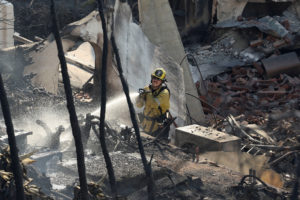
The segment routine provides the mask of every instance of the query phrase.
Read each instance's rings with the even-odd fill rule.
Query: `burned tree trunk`
[[[22,172],[20,162],[19,163],[18,151],[16,143],[16,137],[15,139],[14,129],[12,121],[7,98],[2,78],[2,76],[0,73],[0,97],[2,110],[7,130],[8,140],[10,148],[11,159],[12,165],[12,169],[14,176],[16,188],[16,198],[22,200],[26,199],[25,198],[23,184]]]
[[[63,50],[62,42],[59,33],[57,23],[54,6],[54,0],[51,0],[51,11],[53,27],[53,33],[55,37],[57,46],[59,59],[61,64],[61,68],[64,86],[66,95],[67,103],[67,107],[69,112],[72,131],[74,137],[76,149],[77,159],[77,163],[79,176],[81,193],[81,199],[85,200],[89,200],[88,192],[86,176],[85,164],[84,159],[84,154],[83,147],[81,139],[81,133],[78,121],[74,104],[72,95],[72,91],[65,58]]]
[[[112,192],[113,193],[115,199],[117,196],[117,190],[114,172],[110,157],[106,146],[105,137],[105,128],[104,130],[105,123],[106,101],[106,85],[107,65],[108,43],[108,39],[106,25],[103,8],[104,10],[103,2],[102,0],[98,0],[98,4],[99,14],[101,19],[103,32],[103,48],[102,61],[101,82],[101,102],[100,123],[100,131],[99,138],[101,145],[102,150],[106,164],[107,169]]]
[[[123,89],[126,96],[127,101],[129,108],[131,120],[135,131],[139,149],[141,156],[142,161],[146,175],[147,179],[148,189],[148,199],[150,200],[155,199],[155,186],[152,174],[151,163],[148,163],[145,154],[142,142],[138,125],[134,108],[129,95],[129,89],[123,74],[120,58],[118,50],[113,33],[112,31],[111,42],[112,40],[112,45],[116,58],[117,64],[117,68],[119,72],[120,77]]]

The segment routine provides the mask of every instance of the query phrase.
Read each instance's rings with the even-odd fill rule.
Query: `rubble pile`
[[[286,112],[290,111],[291,113],[295,110],[299,109],[300,85],[300,77],[298,76],[292,77],[282,73],[278,78],[265,79],[254,67],[234,67],[230,72],[226,72],[215,76],[205,81],[207,86],[208,95],[203,95],[199,98],[208,103],[203,103],[205,113],[210,113],[215,112],[220,115],[221,119],[229,114],[239,117],[240,122],[244,120],[250,124],[265,125],[269,116],[279,111],[282,112]]]
[[[38,88],[33,86],[30,82],[30,77],[25,76],[21,82],[16,82],[12,79],[8,79],[5,83],[6,94],[10,104],[11,111],[14,116],[21,116],[29,112],[34,112],[34,109],[41,107],[60,106],[58,105],[64,106],[65,99],[62,93],[58,95],[54,95],[48,92],[43,88]]]
[[[290,76],[286,74],[281,74],[272,78],[266,78],[263,74],[259,72],[259,68],[251,67],[235,67],[228,71],[214,76],[205,80],[207,94],[199,96],[202,102],[203,108],[209,119],[209,125],[221,131],[235,135],[242,138],[242,142],[241,151],[254,155],[265,155],[269,157],[268,166],[280,174],[284,181],[284,188],[288,190],[292,189],[297,178],[296,165],[297,167],[297,154],[299,153],[300,145],[299,135],[300,125],[300,76]],[[247,197],[258,199],[275,198],[273,193],[271,193],[264,188],[250,187],[247,184],[233,189],[233,193],[238,199]],[[280,197],[279,193],[274,195]]]
[[[300,75],[299,42],[300,19],[297,11],[300,2],[294,1],[288,8],[275,16],[267,12],[264,16],[254,17],[245,17],[246,9],[240,16],[214,23],[208,43],[186,45],[190,66],[203,108],[207,118],[208,125],[221,131],[237,136],[242,139],[241,151],[254,155],[265,155],[268,159],[267,166],[280,174],[284,181],[284,188],[290,191],[297,179],[297,157],[299,153],[300,107]],[[241,186],[234,193],[241,198],[259,199],[274,198],[274,196],[265,197],[258,195],[267,193],[258,188],[245,186]],[[201,76],[204,81],[199,80]]]
[[[230,188],[230,192],[234,195],[235,195],[236,199],[243,199],[247,200],[256,199],[288,199],[287,197],[287,193],[280,191],[279,191],[274,188],[270,187],[263,182],[259,179],[245,176],[237,186],[234,186]],[[247,178],[251,180],[246,180]],[[261,183],[259,184],[256,183]]]
[[[0,156],[0,180],[1,186],[0,199],[15,199],[15,189],[13,175],[11,167],[11,160],[8,146],[7,148],[1,149]],[[36,199],[45,200],[52,200],[52,198],[45,195],[38,186],[32,184],[30,183],[34,180],[33,179],[28,177],[25,165],[32,163],[34,161],[25,156],[20,158],[21,160],[21,164],[23,173],[24,185],[24,190],[26,199],[30,199],[35,200]]]

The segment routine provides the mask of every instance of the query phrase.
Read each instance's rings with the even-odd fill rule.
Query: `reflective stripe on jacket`
[[[137,97],[136,101],[136,105],[140,108],[144,106],[144,110],[143,112],[144,118],[141,124],[142,127],[146,133],[150,133],[150,134],[158,130],[160,124],[162,123],[163,117],[165,115],[166,111],[170,109],[170,95],[168,89],[162,89],[160,88],[156,90],[151,92],[151,88],[148,86],[143,89],[147,92]]]

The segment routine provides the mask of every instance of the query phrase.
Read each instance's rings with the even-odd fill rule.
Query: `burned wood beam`
[[[67,101],[67,107],[69,112],[72,131],[74,137],[76,149],[77,159],[77,164],[79,176],[80,186],[81,199],[85,200],[89,200],[88,192],[86,176],[85,164],[84,159],[84,154],[82,142],[81,137],[81,133],[78,121],[74,104],[72,95],[72,91],[70,83],[69,74],[68,76],[67,66],[65,58],[61,39],[59,33],[56,17],[54,5],[54,0],[51,0],[51,9],[52,21],[53,25],[52,30],[55,37],[56,42],[58,51],[58,55],[61,65],[61,69],[64,85],[65,92]]]
[[[106,101],[106,92],[107,66],[108,44],[108,37],[107,32],[106,23],[104,15],[104,5],[102,0],[98,0],[98,7],[99,13],[101,20],[103,32],[103,45],[102,60],[101,81],[101,101],[100,122],[100,128],[99,139],[100,141],[103,154],[105,160],[110,183],[111,187],[112,193],[115,199],[117,199],[117,190],[114,172],[109,153],[106,146],[105,137],[105,123]]]
[[[17,33],[14,33],[13,37],[14,39],[15,40],[24,44],[29,44],[34,43],[34,42],[26,38],[21,36]]]
[[[35,47],[35,46],[39,44],[38,42],[32,42],[34,43],[30,43],[19,45],[14,45],[16,46],[4,48],[0,50],[1,53],[10,53],[16,51],[16,49],[20,48],[25,50],[29,49],[30,50]]]
[[[255,139],[243,130],[240,125],[235,119],[232,115],[229,115],[226,119],[230,124],[232,126],[238,130],[239,130],[240,133],[243,133],[241,134],[245,136],[251,141],[257,143],[262,144],[262,142],[258,140]]]
[[[299,152],[296,150],[295,151],[291,151],[286,153],[278,158],[270,162],[269,163],[270,167],[272,165],[278,164],[277,163],[291,154]]]
[[[139,149],[141,156],[142,161],[147,178],[148,190],[148,199],[150,200],[155,199],[155,184],[153,178],[151,166],[151,162],[149,163],[148,163],[145,155],[144,148],[142,142],[138,125],[134,108],[129,95],[129,89],[126,81],[123,75],[122,67],[120,58],[118,50],[114,36],[114,32],[112,31],[111,41],[112,41],[113,50],[115,54],[117,63],[117,67],[121,81],[124,92],[126,96],[127,101],[129,108],[131,120],[135,131]]]
[[[0,73],[0,98],[2,110],[6,126],[8,138],[8,140],[10,148],[11,159],[12,165],[12,169],[14,176],[16,188],[16,198],[21,200],[25,199],[23,183],[22,172],[20,163],[18,155],[18,151],[16,143],[16,137],[15,139],[14,129],[12,121],[8,102],[2,78],[2,76]]]
[[[38,42],[40,42],[44,41],[44,39],[40,37],[36,36],[34,36],[34,40]]]
[[[67,56],[65,56],[67,62],[73,64],[77,67],[83,70],[92,74],[94,73],[94,68],[92,66],[86,65],[75,60]]]

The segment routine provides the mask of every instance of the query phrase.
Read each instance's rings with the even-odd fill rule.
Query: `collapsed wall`
[[[137,92],[139,88],[142,88],[150,83],[150,75],[155,67],[164,67],[167,72],[168,85],[171,91],[171,113],[176,116],[178,125],[183,125],[186,117],[185,108],[185,88],[183,75],[183,71],[179,65],[161,49],[150,42],[141,29],[140,26],[132,22],[132,16],[130,8],[127,3],[117,3],[114,14],[115,36],[119,50],[124,76],[126,79],[131,92]],[[86,17],[67,26],[62,32],[62,37],[65,52],[75,49],[80,43],[89,42],[93,47],[95,54],[95,67],[100,73],[101,65],[103,35],[101,26],[101,22],[99,17],[98,12],[94,11]],[[38,87],[44,87],[48,91],[55,93],[58,87],[59,62],[56,56],[57,52],[55,42],[50,36],[37,51],[32,52],[31,57],[34,62],[25,68],[25,74],[36,73],[36,75],[33,79],[33,83]],[[107,91],[109,94],[108,101],[122,93],[122,87],[116,67],[115,63],[109,52],[108,63],[107,76]],[[49,76],[50,72],[56,76]],[[46,69],[49,73],[44,73]]]

